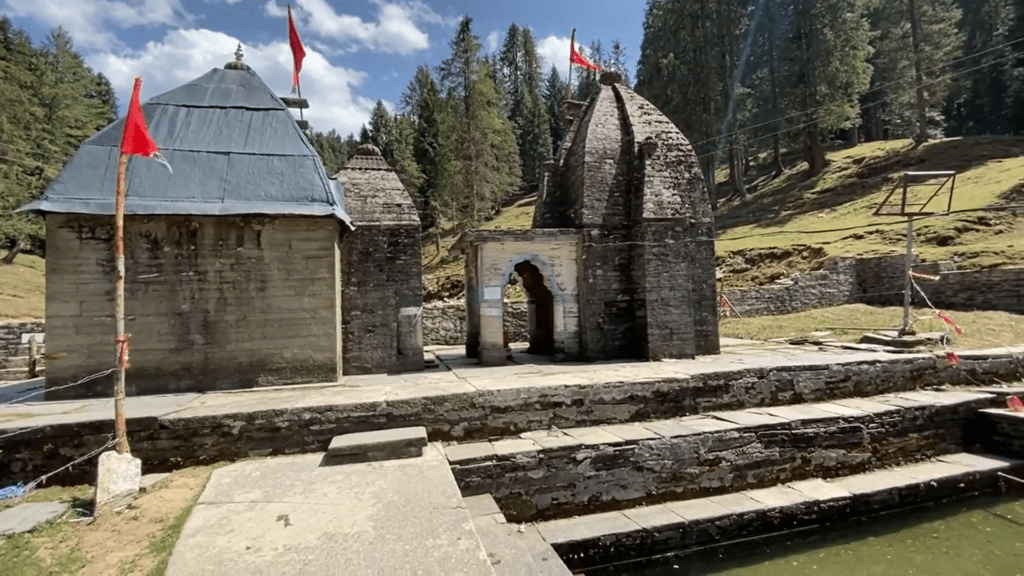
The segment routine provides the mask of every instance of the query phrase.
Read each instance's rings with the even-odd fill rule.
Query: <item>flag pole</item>
[[[572,54],[574,50],[575,42],[575,37],[576,29],[574,28],[571,33],[570,48],[570,63],[566,87],[566,100],[572,100],[572,89],[571,84],[573,64],[572,58]]]
[[[126,431],[125,402],[125,370],[127,363],[127,336],[125,332],[125,300],[124,296],[125,274],[124,235],[125,189],[126,170],[129,158],[128,154],[121,152],[119,158],[115,210],[115,252],[116,264],[115,287],[115,315],[118,371],[115,381],[114,395],[116,450],[118,454],[130,453]]]

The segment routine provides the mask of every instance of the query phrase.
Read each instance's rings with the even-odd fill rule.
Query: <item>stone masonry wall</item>
[[[399,226],[359,226],[355,231],[346,233],[343,239],[341,262],[343,346],[343,374],[362,374],[423,369],[422,336],[411,334],[418,330],[422,315],[422,288],[419,225],[414,224]]]
[[[0,322],[0,358],[14,354],[18,349],[22,347],[22,334],[40,333],[44,332],[44,322],[40,320],[27,320],[25,321],[8,321]]]
[[[289,395],[280,403],[263,403],[261,409],[233,412],[211,406],[207,413],[190,416],[129,414],[128,426],[132,452],[149,472],[171,471],[184,467],[249,457],[324,451],[335,435],[409,426],[425,426],[432,441],[483,439],[511,436],[530,431],[656,420],[715,411],[862,397],[939,385],[974,386],[1021,378],[1020,359],[1001,353],[962,353],[963,364],[956,368],[937,355],[848,362],[837,364],[753,368],[698,374],[683,378],[530,388],[516,387],[484,393],[443,393],[428,391],[429,401],[418,395],[335,405],[296,404],[295,395]],[[0,445],[0,485],[32,480],[98,448],[108,441],[112,422],[108,419],[78,420],[16,432],[17,421],[0,424],[6,437]],[[77,466],[53,477],[47,482],[68,485],[94,481],[94,467]]]
[[[491,494],[510,521],[525,522],[593,513],[667,501],[691,499],[772,486],[795,480],[839,477],[961,451],[967,427],[975,421],[975,411],[991,403],[991,396],[953,404],[884,407],[854,416],[787,421],[774,418],[778,422],[704,431],[679,425],[674,433],[669,420],[661,429],[656,421],[647,427],[661,432],[639,440],[611,441],[615,437],[599,428],[579,429],[581,439],[560,435],[543,446],[526,439],[520,441],[522,449],[484,458],[453,463],[452,470],[464,496]]]
[[[424,346],[460,346],[466,343],[466,310],[464,302],[430,303],[424,306],[423,319],[423,330]],[[504,309],[504,324],[509,336],[510,342],[528,342],[527,319],[527,306],[525,302],[506,302]]]
[[[337,374],[337,342],[335,292],[338,223],[331,218],[126,217],[126,304],[127,332],[132,334],[127,389],[129,395],[174,393],[336,380]],[[53,214],[47,216],[46,346],[53,359],[47,364],[47,388],[65,385],[115,366],[112,225],[108,218]],[[47,399],[108,396],[112,388],[112,375],[47,394]]]
[[[743,316],[755,316],[785,314],[811,309],[857,303],[892,306],[903,305],[905,257],[898,254],[863,258],[837,258],[822,270],[804,273],[771,286],[725,290],[724,294],[734,308]],[[955,271],[955,264],[948,262],[915,264],[915,271],[940,276],[938,281],[917,280],[918,285],[934,306],[942,309],[965,310],[999,310],[1024,313],[1024,266],[979,270]],[[914,306],[928,306],[916,291],[912,298]]]

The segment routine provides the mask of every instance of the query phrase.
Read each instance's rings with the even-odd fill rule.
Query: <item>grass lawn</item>
[[[23,319],[40,319],[44,317],[45,309],[45,264],[43,259],[33,255],[18,255],[12,265],[0,265],[0,320]]]
[[[41,489],[24,498],[28,502],[66,501],[71,507],[65,516],[27,533],[0,537],[0,574],[24,576],[59,574],[74,574],[90,576],[123,575],[162,575],[174,546],[195,503],[205,487],[211,474],[220,464],[179,470],[158,483],[122,512],[99,517],[93,522],[74,522],[70,520],[87,517],[91,512],[93,486],[57,487]],[[14,504],[0,503],[0,508]]]
[[[783,315],[742,318],[724,318],[720,325],[720,334],[724,337],[764,340],[806,336],[812,332],[831,331],[829,338],[845,342],[856,342],[866,331],[898,329],[901,324],[903,311],[901,307],[876,307],[860,304],[855,304]],[[955,311],[948,314],[964,329],[964,336],[952,335],[952,347],[960,349],[984,349],[1010,345],[1024,344],[1024,316],[1005,312],[985,311],[967,312]],[[917,332],[943,332],[945,324],[928,310],[913,309],[915,316],[919,318],[914,325]]]

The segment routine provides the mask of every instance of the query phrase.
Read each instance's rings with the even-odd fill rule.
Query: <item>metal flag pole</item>
[[[571,88],[573,64],[572,55],[574,50],[576,29],[574,28],[571,33],[570,46],[570,63],[565,91],[566,95],[565,100],[572,100],[572,86]]]

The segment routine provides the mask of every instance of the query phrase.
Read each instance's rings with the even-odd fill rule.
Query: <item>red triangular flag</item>
[[[595,71],[602,71],[601,67],[592,63],[583,56],[575,47],[572,41],[570,47],[571,51],[570,58],[572,64],[578,65],[584,68]]]
[[[140,102],[140,93],[142,82],[141,77],[136,77],[131,98],[126,115],[120,150],[121,154],[142,156],[159,161],[171,170],[170,166],[159,153],[159,149],[149,133],[145,118]]]
[[[293,20],[292,13],[290,5],[288,5],[289,41],[290,46],[293,56],[293,63],[294,67],[293,76],[293,92],[297,90],[299,85],[299,76],[302,66],[302,62],[306,54]]]

